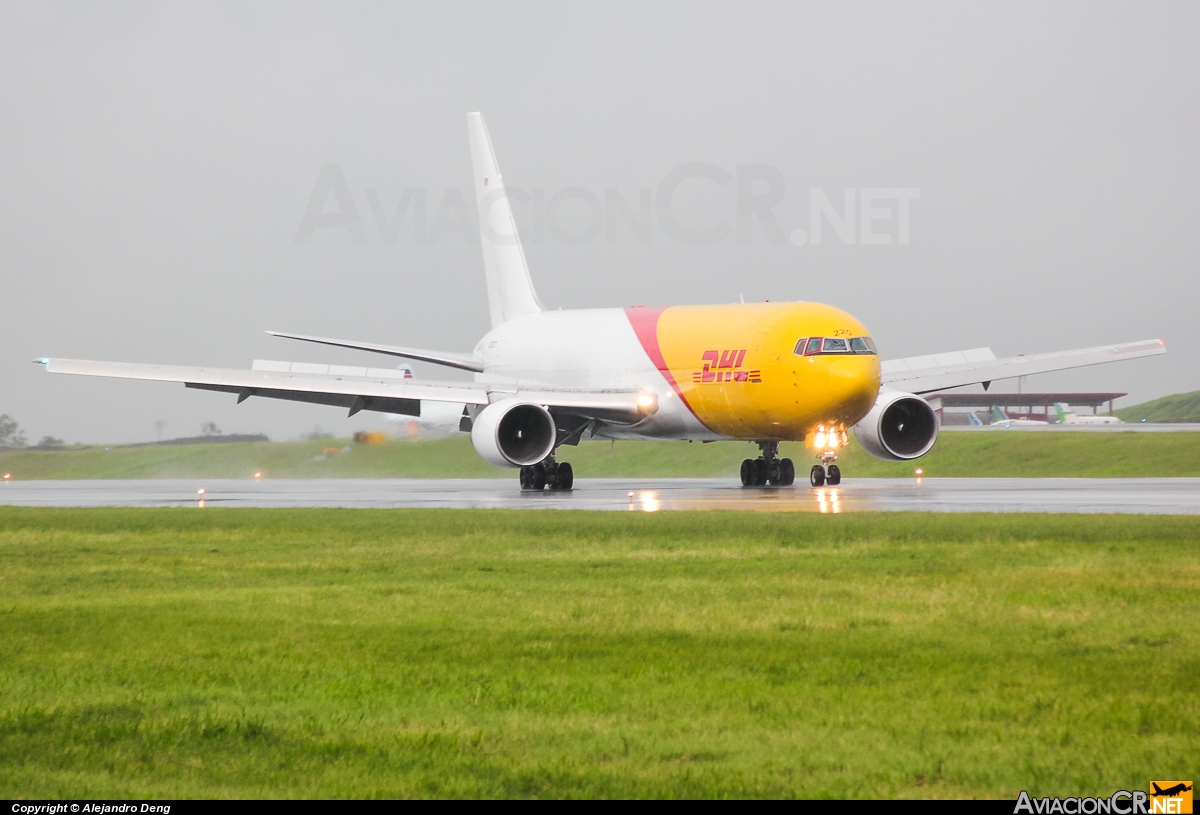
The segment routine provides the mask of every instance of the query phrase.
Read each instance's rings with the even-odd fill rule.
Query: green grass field
[[[1117,416],[1126,422],[1136,422],[1144,418],[1150,422],[1200,422],[1200,390],[1188,393],[1175,394],[1145,403],[1128,407],[1115,411]]]
[[[15,450],[0,453],[0,472],[11,472],[14,479],[249,478],[256,470],[271,478],[362,477],[515,477],[512,471],[491,466],[476,455],[466,435],[443,440],[419,442],[395,441],[380,445],[351,446],[347,440],[268,443],[206,444],[175,446],[69,448],[57,451]],[[1200,433],[1138,433],[1012,432],[948,432],[941,434],[933,451],[915,463],[882,462],[864,453],[853,441],[838,462],[848,476],[906,476],[918,465],[930,476],[965,477],[1200,476]],[[559,459],[572,462],[578,477],[738,477],[741,459],[759,455],[754,444],[736,442],[700,443],[633,441],[629,442],[586,442],[576,447],[559,447]],[[805,472],[812,460],[797,444],[784,444],[781,453],[795,458],[799,472]],[[352,448],[346,452],[323,454],[326,446]]]
[[[457,511],[0,509],[0,796],[43,798],[326,796],[795,796],[1014,797],[1022,788],[1038,795],[1110,794],[1114,789],[1144,789],[1149,778],[1192,778],[1200,743],[1200,518],[1103,516],[640,514]]]

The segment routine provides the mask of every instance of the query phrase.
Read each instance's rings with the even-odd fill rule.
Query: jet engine
[[[888,460],[910,460],[922,456],[932,448],[938,433],[938,419],[932,407],[921,397],[913,394],[891,391],[881,391],[869,413],[854,426],[855,436],[866,451],[877,458]]]
[[[474,419],[471,431],[472,443],[478,454],[487,461],[500,466],[517,467],[535,464],[546,458],[553,450],[557,432],[555,422],[546,408],[538,404],[511,399],[489,404]]]

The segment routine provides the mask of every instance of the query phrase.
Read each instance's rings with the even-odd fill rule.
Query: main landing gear
[[[785,458],[781,459],[777,458],[778,442],[757,442],[763,454],[760,458],[743,460],[741,467],[741,482],[744,487],[771,485],[776,486],[792,486],[795,478],[795,467],[791,459]]]
[[[522,490],[531,491],[540,491],[548,487],[551,491],[558,491],[571,490],[573,486],[573,470],[571,464],[566,462],[557,463],[552,454],[537,464],[521,467],[519,474],[520,485]]]

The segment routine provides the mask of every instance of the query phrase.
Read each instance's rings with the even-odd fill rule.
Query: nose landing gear
[[[778,442],[757,442],[762,452],[762,457],[755,459],[746,459],[741,464],[741,482],[744,487],[763,486],[769,483],[774,486],[792,486],[795,478],[795,467],[791,459],[785,458],[781,459],[777,458]]]
[[[840,467],[832,463],[836,458],[836,454],[832,451],[826,451],[819,456],[821,463],[813,466],[810,471],[810,483],[812,487],[833,486],[839,486],[841,479]]]
[[[520,467],[519,478],[521,489],[525,491],[540,491],[548,487],[552,491],[564,491],[573,489],[573,469],[569,462],[557,463],[552,454],[537,464]]]

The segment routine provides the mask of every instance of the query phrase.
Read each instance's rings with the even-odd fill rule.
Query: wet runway
[[[1200,514],[1200,478],[1128,479],[1009,479],[1005,478],[847,479],[839,488],[743,488],[731,479],[578,479],[574,490],[566,493],[522,493],[514,479],[494,479],[238,480],[18,481],[0,486],[0,504],[24,506],[235,507],[271,507],[584,509],[588,510],[643,511],[706,509],[833,513],[862,511],[1007,512]]]
[[[1105,433],[1122,432],[1155,433],[1200,432],[1200,424],[1192,423],[1131,423],[1096,425],[1074,425],[1052,424],[1043,426],[1033,425],[996,426],[944,425],[939,428],[939,432],[966,432],[970,433],[989,432],[1004,432],[1011,433],[1020,432],[1065,433]]]

